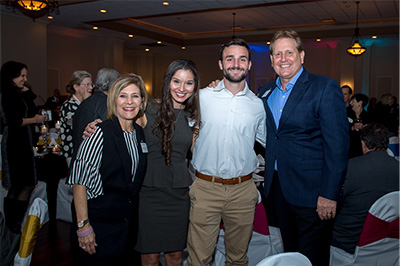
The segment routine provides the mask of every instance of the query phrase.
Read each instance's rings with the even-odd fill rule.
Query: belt
[[[252,179],[252,173],[244,176],[236,177],[235,177],[231,179],[225,179],[220,177],[207,175],[197,172],[196,171],[196,176],[201,179],[212,182],[221,183],[225,185],[232,185],[241,183],[246,181]]]

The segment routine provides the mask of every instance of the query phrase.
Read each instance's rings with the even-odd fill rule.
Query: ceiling
[[[168,6],[163,5],[163,1],[155,0],[140,1],[136,0],[122,1],[113,0],[83,1],[66,1],[60,0],[60,15],[52,14],[54,19],[50,20],[45,17],[37,20],[49,22],[48,29],[73,34],[72,32],[81,33],[97,36],[117,38],[123,40],[127,50],[142,50],[146,48],[162,50],[175,49],[221,44],[232,38],[233,32],[232,25],[235,20],[235,36],[244,39],[250,43],[264,43],[270,39],[273,33],[280,29],[294,29],[299,32],[303,39],[327,39],[348,38],[349,42],[356,26],[356,17],[357,9],[355,0],[348,1],[318,0],[314,1],[272,0],[170,0]],[[360,35],[367,39],[376,34],[379,38],[391,38],[398,41],[399,27],[399,0],[361,0],[359,6],[359,21]],[[24,16],[19,12],[14,12],[2,4],[1,12],[20,16]],[[100,9],[105,9],[107,13],[100,13]],[[97,26],[98,30],[93,30],[92,26]],[[156,43],[161,40],[161,44]]]

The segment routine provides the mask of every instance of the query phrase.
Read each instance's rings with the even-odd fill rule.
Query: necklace
[[[181,114],[183,109],[180,109],[179,113],[174,122],[174,123],[178,123],[177,122]]]

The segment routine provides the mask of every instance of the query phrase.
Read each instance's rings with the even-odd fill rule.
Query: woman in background
[[[72,93],[69,99],[63,103],[60,114],[61,130],[61,143],[63,154],[67,159],[67,162],[69,166],[73,152],[72,129],[72,125],[73,117],[80,103],[91,95],[93,88],[92,78],[91,74],[85,71],[75,71],[72,75],[69,82],[66,87],[67,92]]]
[[[110,88],[107,99],[108,120],[98,125],[96,132],[90,137],[85,139],[81,144],[78,150],[77,156],[72,165],[68,183],[73,185],[73,205],[74,209],[71,236],[72,244],[79,257],[75,264],[90,265],[125,265],[123,256],[127,251],[132,229],[130,225],[136,204],[138,194],[145,172],[147,147],[145,142],[143,129],[135,123],[136,116],[143,114],[147,104],[147,94],[143,80],[140,76],[133,74],[128,74],[117,79]]]
[[[145,114],[138,122],[144,129],[149,151],[148,157],[149,161],[143,186],[140,192],[139,211],[139,235],[136,250],[141,253],[142,265],[159,265],[160,253],[163,252],[168,266],[173,265],[182,265],[182,252],[186,245],[190,202],[188,193],[192,180],[188,170],[187,154],[191,150],[194,133],[200,120],[199,99],[199,80],[197,68],[191,60],[175,60],[169,66],[164,77],[161,98],[153,101],[148,107]]]
[[[7,226],[14,234],[21,234],[21,224],[27,210],[30,196],[37,182],[32,140],[33,133],[31,129],[31,125],[41,123],[46,119],[46,116],[35,114],[33,99],[33,93],[24,85],[27,80],[27,66],[19,62],[10,61],[3,64],[1,71],[1,108],[2,118],[5,125],[2,141],[2,186],[8,190],[7,196],[4,200],[4,212]]]

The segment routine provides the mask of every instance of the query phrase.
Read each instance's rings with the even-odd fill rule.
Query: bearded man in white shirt
[[[193,266],[207,265],[211,262],[222,219],[225,231],[226,265],[248,265],[247,249],[252,235],[255,207],[258,200],[258,192],[251,175],[259,163],[254,150],[254,144],[256,140],[265,146],[266,132],[266,117],[262,101],[249,89],[245,79],[251,67],[250,49],[246,42],[240,39],[234,39],[222,46],[220,53],[219,67],[223,71],[224,79],[214,88],[207,88],[200,90],[201,127],[193,152],[193,166],[196,171],[196,178],[192,185],[189,193],[191,201],[190,218],[188,237],[188,250],[189,256],[186,265]]]

